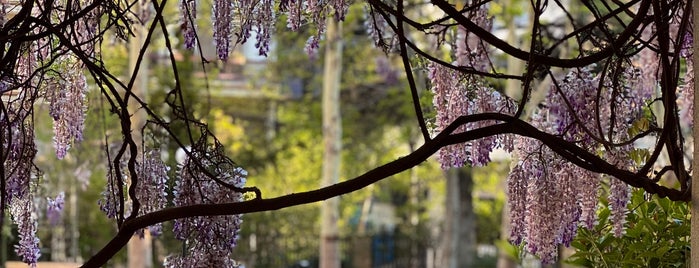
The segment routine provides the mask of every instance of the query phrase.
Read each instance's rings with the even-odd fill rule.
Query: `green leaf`
[[[495,243],[496,246],[500,252],[504,252],[507,257],[518,262],[519,262],[519,249],[518,247],[513,245],[509,242],[505,240],[496,240]]]
[[[602,249],[606,248],[616,239],[610,234],[605,234],[607,235],[603,235],[598,241],[598,247]]]
[[[583,250],[588,248],[587,246],[580,241],[576,239],[577,240],[573,240],[570,245],[574,248],[579,250]]]
[[[586,259],[582,258],[577,258],[573,259],[569,259],[565,261],[567,264],[584,267],[591,267],[593,263],[590,261]]]

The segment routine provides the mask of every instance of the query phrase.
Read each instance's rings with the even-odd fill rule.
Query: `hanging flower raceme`
[[[242,188],[245,184],[247,172],[235,165],[232,161],[221,154],[221,148],[205,151],[191,150],[188,156],[178,171],[178,177],[174,191],[174,202],[176,206],[184,206],[198,204],[208,204],[238,202],[243,201],[243,194],[236,189]],[[173,232],[176,238],[183,241],[188,249],[187,253],[181,256],[175,256],[168,258],[169,267],[213,267],[208,265],[200,266],[200,264],[212,264],[234,263],[229,254],[237,244],[242,221],[242,215],[228,215],[224,216],[194,217],[175,220]],[[194,266],[187,266],[194,263],[198,263]]]
[[[460,116],[482,113],[495,113],[514,114],[516,106],[513,100],[501,94],[489,86],[485,79],[475,74],[462,73],[432,62],[428,67],[430,80],[432,84],[433,104],[437,112],[435,131],[441,131]],[[460,167],[465,164],[476,166],[483,166],[490,162],[490,153],[497,148],[502,148],[508,151],[512,151],[512,138],[508,135],[486,137],[466,143],[451,145],[440,149],[439,157],[442,168]],[[462,66],[477,72],[487,72],[490,68],[487,49],[479,37],[468,32],[464,26],[458,26],[456,31],[455,50],[456,66]],[[490,29],[492,23],[488,17],[486,5],[481,5],[466,14],[470,19],[479,26],[485,29]],[[491,126],[497,123],[493,121],[478,121],[459,127],[454,133]]]
[[[47,198],[46,216],[49,222],[53,226],[57,226],[60,222],[63,214],[63,210],[65,203],[65,192],[61,192],[54,198]]]
[[[16,77],[0,82],[5,90],[14,90],[18,94],[11,96],[3,96],[3,108],[0,112],[0,138],[3,162],[4,190],[4,200],[0,200],[0,207],[4,209],[9,207],[12,222],[16,224],[19,237],[19,241],[15,248],[16,254],[31,267],[36,267],[36,263],[41,254],[39,248],[39,240],[36,235],[37,229],[37,217],[33,193],[39,172],[33,161],[37,153],[34,132],[34,123],[31,112],[33,108],[33,100],[37,97],[38,93],[34,83],[36,79],[32,78],[30,74],[35,68],[35,53],[28,53],[21,57],[18,63]]]
[[[597,118],[595,108],[595,104],[597,100],[597,81],[587,66],[586,68],[574,69],[567,74],[560,83],[554,83],[548,93],[547,100],[547,105],[552,123],[552,132],[558,134],[562,134],[565,139],[571,141],[578,141],[586,146],[592,146],[594,141],[589,134],[591,133],[601,137],[597,130],[595,123]]]
[[[630,187],[622,181],[612,177],[610,177],[609,195],[608,199],[610,212],[610,220],[613,224],[613,228],[612,231],[615,237],[621,237],[625,233],[624,226],[626,222],[626,218],[628,211],[628,205],[630,201],[631,193]],[[621,169],[627,169],[634,166],[634,164],[628,152],[632,149],[631,146],[625,146],[606,153],[608,162],[613,164]]]
[[[373,41],[376,46],[382,49],[386,52],[393,50],[393,46],[396,42],[397,38],[393,32],[388,29],[390,29],[388,24],[385,20],[384,17],[379,14],[372,12],[365,6],[365,12],[366,16],[364,20],[364,27],[366,31],[367,36]]]
[[[694,106],[693,108],[695,91],[694,88],[694,74],[693,67],[694,69],[693,44],[693,23],[690,23],[688,31],[682,34],[683,37],[681,47],[680,56],[684,58],[686,63],[686,70],[682,80],[684,83],[679,85],[678,96],[678,107],[680,111],[680,121],[689,123],[684,127],[689,129],[693,126],[694,120],[693,114]]]
[[[558,245],[570,243],[577,227],[580,214],[579,204],[575,200],[573,190],[577,185],[577,181],[568,176],[571,171],[565,169],[565,163],[539,141],[527,138],[519,137],[515,140],[515,151],[518,161],[507,179],[508,205],[511,213],[510,224],[510,241],[518,245],[524,243],[528,252],[537,255],[545,263],[550,263],[556,260]],[[546,129],[551,127],[542,118],[538,126]],[[540,114],[535,114],[534,118],[541,118]]]
[[[197,0],[180,0],[180,21],[185,48],[189,49],[193,49],[196,43],[196,34],[197,4]]]
[[[513,100],[489,87],[484,85],[484,81],[474,80],[476,81],[467,81],[469,87],[473,87],[472,91],[476,92],[473,102],[474,113],[493,113],[514,114],[516,110],[516,105]],[[490,154],[493,150],[498,148],[503,149],[508,152],[512,152],[512,135],[502,135],[485,137],[471,142],[471,150],[469,159],[469,163],[474,166],[485,166],[491,161]],[[474,129],[490,126],[497,123],[493,121],[478,121],[469,125],[469,128]]]
[[[32,194],[29,194],[22,198],[15,198],[10,204],[10,212],[13,222],[17,225],[17,229],[19,236],[19,242],[15,247],[16,254],[22,258],[22,261],[30,265],[30,267],[36,267],[36,264],[41,254],[39,246],[39,239],[36,235],[37,229],[37,219],[34,207],[33,198]]]
[[[468,100],[468,93],[465,87],[460,83],[456,72],[436,63],[433,63],[428,66],[428,75],[432,85],[431,91],[434,95],[433,100],[433,104],[437,112],[435,126],[435,131],[441,131],[460,116],[470,114],[472,109],[471,104]],[[439,152],[439,158],[442,168],[461,167],[467,162],[468,158],[467,152],[471,150],[468,143],[460,143],[441,148]],[[460,126],[455,132],[456,134],[467,130],[466,126]]]
[[[596,209],[600,192],[601,176],[566,161],[538,141],[517,137],[516,155],[519,160],[508,178],[508,204],[511,210],[511,240],[515,243],[525,243],[528,251],[539,256],[546,264],[556,260],[558,244],[568,246],[576,234],[578,226],[592,228],[596,221]],[[623,64],[617,66],[622,68],[607,68],[603,82],[600,74],[594,75],[589,68],[573,69],[561,80],[552,85],[545,103],[532,117],[532,123],[535,127],[574,143],[591,152],[605,151],[605,160],[621,169],[632,167],[633,163],[628,154],[633,147],[629,140],[630,123],[639,119],[644,99],[635,94],[646,95],[642,90],[633,91],[629,85],[640,82],[632,68]],[[612,220],[615,224],[613,230],[616,236],[622,236],[629,198],[629,188],[625,183],[615,178],[610,178],[609,200]]]
[[[224,61],[228,59],[234,43],[244,43],[252,39],[254,34],[255,45],[260,56],[269,56],[271,40],[277,18],[282,14],[286,15],[288,28],[294,31],[298,30],[301,25],[308,24],[315,28],[311,37],[307,43],[305,50],[312,59],[315,55],[320,41],[325,32],[326,18],[332,14],[336,20],[343,21],[349,9],[349,2],[345,0],[322,1],[318,0],[283,0],[278,2],[278,9],[273,9],[277,2],[270,0],[255,1],[247,0],[236,1],[214,0],[212,8],[213,39],[218,58]],[[189,49],[193,48],[196,41],[196,18],[197,9],[195,0],[180,0],[180,21],[185,47]],[[235,35],[236,40],[232,40]]]
[[[60,159],[64,158],[73,143],[81,141],[83,137],[84,124],[87,107],[86,92],[87,94],[87,83],[85,75],[82,72],[81,64],[76,63],[75,59],[66,58],[63,63],[70,66],[62,77],[55,77],[48,81],[54,82],[47,82],[46,95],[49,102],[49,113],[53,119],[54,139],[54,144],[56,151],[56,156]]]
[[[137,167],[137,172],[139,179],[136,188],[136,197],[140,204],[138,215],[140,216],[163,209],[167,204],[167,185],[168,177],[167,173],[169,169],[161,159],[161,155],[159,150],[149,150],[143,153],[142,160]],[[151,234],[158,237],[162,232],[162,224],[160,223],[148,227]],[[143,229],[136,232],[142,237],[144,234]]]
[[[6,114],[0,112],[0,133],[2,140],[2,149],[5,154],[6,158],[3,164],[5,172],[5,192],[6,200],[4,200],[5,204],[12,203],[14,199],[24,199],[27,195],[31,194],[31,185],[36,178],[39,171],[32,161],[36,155],[37,151],[34,138],[33,123],[30,119],[25,119],[15,113]],[[6,111],[18,111],[20,103],[12,103]],[[28,120],[23,123],[22,120]]]
[[[474,34],[470,33],[465,27],[461,25],[457,27],[457,32],[455,48],[456,60],[457,65],[473,68],[474,70],[484,72],[491,68],[489,64],[488,53],[489,52],[480,38]],[[474,23],[480,27],[487,30],[492,29],[492,22],[488,15],[488,11],[487,4],[481,4],[480,6],[467,13],[468,18]]]
[[[112,219],[116,219],[119,215],[120,207],[119,203],[123,202],[124,197],[122,196],[125,191],[126,182],[128,178],[123,172],[123,168],[119,169],[122,173],[118,174],[115,174],[116,170],[112,166],[107,174],[107,180],[105,188],[101,194],[103,196],[97,201],[101,211],[103,211],[108,218]],[[120,181],[118,177],[122,177]]]
[[[219,59],[226,61],[227,60],[231,49],[232,28],[233,15],[231,2],[227,0],[214,0],[212,9],[213,31],[214,42]]]

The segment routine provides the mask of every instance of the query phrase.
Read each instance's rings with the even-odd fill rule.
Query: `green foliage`
[[[690,248],[690,227],[689,204],[682,202],[673,202],[665,198],[654,197],[646,201],[644,191],[636,190],[632,195],[630,206],[631,210],[625,223],[626,233],[620,238],[614,237],[610,230],[613,223],[609,222],[610,210],[605,206],[607,201],[603,200],[604,207],[599,210],[599,223],[592,231],[581,227],[577,236],[571,245],[578,251],[568,259],[568,263],[588,267],[688,267]]]

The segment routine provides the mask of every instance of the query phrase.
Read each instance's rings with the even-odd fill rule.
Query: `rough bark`
[[[475,259],[476,243],[475,216],[473,209],[472,194],[473,182],[470,168],[461,168],[457,169],[452,169],[446,172],[447,178],[447,187],[445,223],[443,257],[443,267],[455,268],[464,267],[472,267]]]
[[[149,268],[153,266],[152,253],[152,240],[148,230],[144,230],[145,234],[141,239],[137,234],[132,237],[127,246],[128,263],[128,267],[135,268]],[[137,26],[134,30],[135,36],[130,44],[130,70],[134,70],[137,62],[138,55],[146,34],[146,29],[141,26]],[[140,96],[146,95],[148,80],[148,58],[144,57],[141,63],[136,80],[132,89],[133,93]],[[132,109],[131,113],[134,114],[131,121],[133,138],[136,144],[141,144],[142,137],[139,131],[145,123],[145,114],[133,108],[138,107],[135,102],[134,105],[129,105]]]

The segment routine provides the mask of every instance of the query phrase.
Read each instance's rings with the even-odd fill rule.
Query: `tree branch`
[[[579,166],[589,170],[613,176],[632,186],[644,189],[648,192],[673,200],[688,201],[688,196],[683,195],[680,191],[662,186],[643,176],[638,176],[632,172],[620,169],[573,143],[539,130],[526,122],[508,115],[495,113],[485,113],[460,117],[448,126],[432,140],[428,141],[413,152],[405,156],[371,170],[355,178],[329,186],[310,191],[286,195],[269,199],[258,199],[235,203],[211,204],[202,204],[180,207],[168,208],[126,220],[116,236],[96,254],[91,257],[82,267],[99,267],[103,265],[127,244],[136,230],[158,223],[186,217],[231,215],[275,210],[322,201],[334,197],[350,193],[364,188],[379,181],[412,168],[425,161],[443,147],[453,144],[471,141],[491,136],[510,133],[537,139],[563,157]],[[476,122],[491,120],[502,122],[501,123],[456,134],[451,134],[460,126]]]

